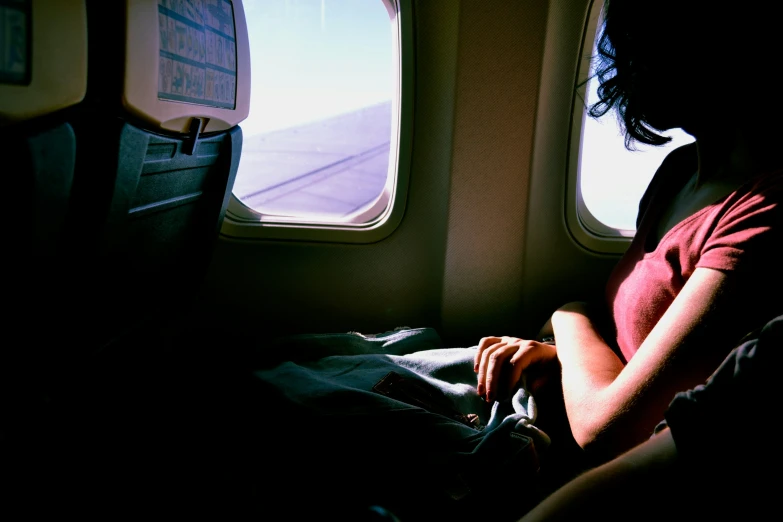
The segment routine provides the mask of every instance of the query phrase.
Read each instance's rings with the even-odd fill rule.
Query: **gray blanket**
[[[538,455],[550,444],[549,437],[535,426],[536,414],[535,402],[522,383],[510,400],[487,405],[477,394],[473,363],[476,347],[460,348],[443,348],[436,332],[430,328],[402,328],[374,336],[357,333],[300,335],[278,339],[272,348],[289,354],[289,360],[273,368],[255,372],[255,377],[274,388],[291,418],[306,419],[315,427],[326,426],[338,435],[331,438],[342,442],[340,451],[352,453],[346,457],[359,462],[383,463],[391,460],[416,469],[435,488],[456,501],[480,489],[487,477],[495,477],[499,481],[532,481],[538,468]],[[408,379],[421,380],[438,388],[457,411],[478,415],[480,426],[471,426],[373,391],[373,386],[392,371]]]

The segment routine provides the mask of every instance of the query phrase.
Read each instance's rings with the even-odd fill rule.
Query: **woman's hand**
[[[474,370],[478,375],[477,393],[488,402],[492,402],[499,397],[503,398],[511,394],[518,383],[524,371],[534,364],[549,362],[558,358],[555,346],[540,342],[505,336],[501,337],[491,336],[480,339],[474,363]]]

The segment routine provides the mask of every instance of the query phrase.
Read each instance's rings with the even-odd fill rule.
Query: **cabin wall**
[[[460,338],[478,335],[479,324],[485,335],[514,335],[521,310],[524,242],[528,209],[530,171],[543,48],[546,30],[547,2],[531,0],[495,2],[463,1],[460,22],[458,70],[456,81],[456,100],[447,245],[445,263],[442,317],[444,333]]]
[[[573,81],[589,1],[471,0],[440,2],[417,0],[414,4],[415,87],[410,180],[405,214],[399,227],[388,237],[373,244],[345,244],[220,238],[198,308],[204,316],[197,318],[259,342],[274,335],[303,332],[384,331],[400,326],[436,328],[449,346],[472,346],[484,335],[530,335],[562,299],[595,297],[616,258],[592,254],[578,246],[565,228],[564,204]]]

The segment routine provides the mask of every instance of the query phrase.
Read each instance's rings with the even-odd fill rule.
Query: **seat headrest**
[[[187,2],[172,0],[128,0],[123,102],[124,109],[154,128],[181,133],[189,132],[193,118],[203,118],[202,132],[227,130],[246,119],[249,111],[250,85],[250,58],[247,27],[241,0],[194,0]]]
[[[85,97],[87,85],[87,20],[85,0],[4,0],[0,5],[0,23],[2,27],[0,42],[0,126],[15,122],[28,120],[60,110],[81,102]]]

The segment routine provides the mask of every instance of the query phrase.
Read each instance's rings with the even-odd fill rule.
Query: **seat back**
[[[47,288],[61,277],[57,256],[62,254],[63,227],[68,211],[76,158],[76,139],[70,122],[75,108],[85,97],[87,81],[87,48],[85,0],[14,0],[0,3],[0,16],[4,31],[0,43],[0,155],[2,162],[3,182],[11,195],[5,208],[10,212],[8,223],[14,220],[12,239],[17,255],[10,256],[17,270],[14,281],[20,288],[20,297],[29,298],[39,289]]]
[[[6,202],[3,207],[9,232],[5,237],[7,270],[6,301],[13,311],[7,324],[18,326],[39,322],[44,328],[22,329],[23,343],[6,343],[2,355],[10,358],[0,363],[17,384],[35,386],[28,378],[37,373],[33,366],[41,355],[40,348],[49,341],[38,335],[56,317],[62,281],[66,278],[67,241],[64,226],[69,214],[77,150],[76,139],[72,123],[86,94],[87,84],[87,21],[85,0],[11,0],[0,3],[0,156],[0,170]]]
[[[103,345],[150,320],[170,321],[187,306],[204,278],[234,182],[243,138],[238,123],[247,117],[249,106],[249,46],[241,1],[213,0],[186,3],[168,0],[128,0],[124,2],[89,2],[90,61],[102,65],[90,71],[88,97],[92,112],[77,127],[77,137],[84,146],[80,151],[74,190],[80,215],[81,242],[80,279],[89,283],[92,305],[87,319],[81,322],[89,346]],[[93,223],[89,234],[84,234],[83,223]],[[123,21],[119,28],[105,20]]]

